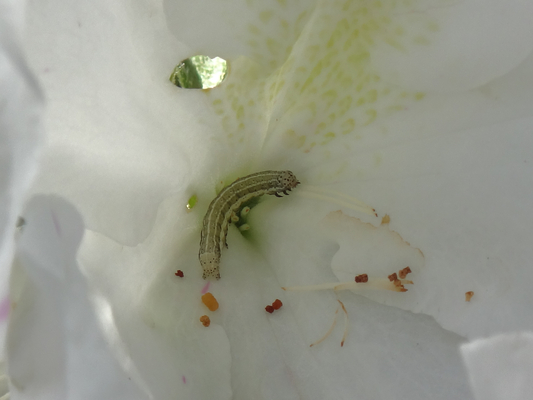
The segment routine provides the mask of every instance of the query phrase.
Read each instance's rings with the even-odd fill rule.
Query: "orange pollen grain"
[[[209,327],[210,325],[210,318],[206,315],[202,315],[204,316],[200,317],[200,323],[201,321],[204,327]]]
[[[410,268],[410,267],[407,266],[407,267],[399,271],[399,278],[401,279],[405,279],[408,274],[412,272]]]
[[[393,282],[397,280],[398,280],[397,274],[395,273],[394,273],[390,275],[389,274],[388,279],[392,282]]]
[[[202,296],[202,301],[210,311],[216,311],[219,307],[218,301],[216,299],[210,292],[208,292],[203,295]]]
[[[366,274],[360,274],[355,277],[355,282],[358,283],[364,283],[368,282],[368,275]]]
[[[465,293],[465,299],[468,303],[470,301],[474,294],[474,292],[473,291],[469,291]]]

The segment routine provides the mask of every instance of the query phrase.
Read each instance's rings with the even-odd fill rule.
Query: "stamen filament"
[[[347,337],[349,324],[348,323],[348,314],[346,309],[344,305],[341,301],[337,299],[337,300],[340,304],[344,312],[344,321],[345,327],[343,336],[341,342],[341,347],[343,347],[346,337]]]
[[[302,286],[282,287],[283,290],[290,291],[309,291],[328,290],[332,289],[336,291],[347,290],[356,290],[364,288],[389,290],[399,292],[405,291],[406,290],[393,284],[394,283],[385,278],[369,278],[367,283],[349,282],[334,282],[315,285]],[[398,280],[403,284],[413,284],[414,281],[402,279]]]
[[[347,208],[373,216],[377,216],[374,209],[367,205],[354,198],[355,202],[351,202],[347,201],[324,194],[322,194],[307,190],[304,188],[311,188],[308,186],[306,186],[296,192],[296,194],[303,197],[312,198],[325,201]],[[314,189],[316,187],[310,187]]]
[[[314,192],[313,194],[316,196],[320,196],[320,199],[330,201],[336,204],[344,206],[359,211],[364,212],[370,215],[378,217],[376,213],[375,214],[375,209],[369,206],[365,203],[352,196],[345,194],[345,193],[330,189],[326,189],[319,186],[307,185],[301,185],[299,193],[306,190],[306,193],[311,194],[310,192]]]
[[[339,311],[339,308],[336,309],[338,310],[336,310],[333,322],[330,328],[323,337],[311,344],[310,347],[312,347],[322,342],[323,341],[330,335],[334,328],[336,324],[338,311]]]

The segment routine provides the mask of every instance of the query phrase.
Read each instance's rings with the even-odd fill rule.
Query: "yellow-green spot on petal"
[[[338,104],[339,115],[341,116],[345,114],[350,108],[352,103],[352,97],[350,96],[346,96],[348,97],[343,98]]]
[[[259,18],[261,21],[261,22],[265,23],[265,24],[269,22],[273,16],[274,13],[272,11],[268,10],[267,11],[263,11],[259,13]]]
[[[244,116],[244,109],[242,105],[238,107],[236,112],[236,116],[238,120],[242,120]]]
[[[377,111],[374,109],[368,109],[366,112],[367,117],[368,115],[368,119],[363,125],[365,126],[371,124],[376,119],[377,115]]]
[[[373,89],[367,93],[367,99],[368,103],[372,103],[376,102],[377,98],[377,90]]]
[[[280,44],[275,40],[271,38],[267,38],[266,42],[269,52],[274,55],[278,53],[280,48]]]
[[[415,94],[415,100],[422,100],[425,96],[426,94],[422,92],[418,92],[416,93]]]
[[[304,135],[297,135],[295,131],[292,129],[285,131],[283,138],[284,139],[284,143],[287,147],[292,148],[298,149],[302,147],[305,144],[306,138]]]
[[[186,206],[187,210],[187,212],[189,212],[193,209],[197,202],[197,197],[198,196],[194,195],[189,198],[189,199]]]
[[[350,118],[349,118],[341,124],[342,134],[347,134],[351,132],[352,132],[355,127],[355,123],[354,119]]]
[[[252,24],[248,24],[247,28],[249,32],[255,35],[259,35],[261,31],[260,30],[258,27]]]
[[[169,79],[173,84],[179,87],[189,89],[208,89],[213,88],[221,84],[225,78],[227,73],[227,61],[218,57],[212,59],[207,56],[198,55],[186,59],[179,63],[174,69]]]

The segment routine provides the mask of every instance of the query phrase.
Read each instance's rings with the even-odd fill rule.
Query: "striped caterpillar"
[[[220,279],[219,267],[222,247],[227,247],[226,238],[231,216],[246,202],[253,198],[268,194],[282,197],[280,193],[286,194],[300,183],[291,171],[262,171],[238,179],[230,185],[226,186],[210,204],[203,221],[199,253],[199,258],[203,271],[203,278],[212,277]]]

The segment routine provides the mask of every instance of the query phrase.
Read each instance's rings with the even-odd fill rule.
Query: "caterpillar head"
[[[278,179],[280,186],[281,186],[286,190],[288,190],[294,188],[300,183],[294,174],[290,171],[281,171]]]

